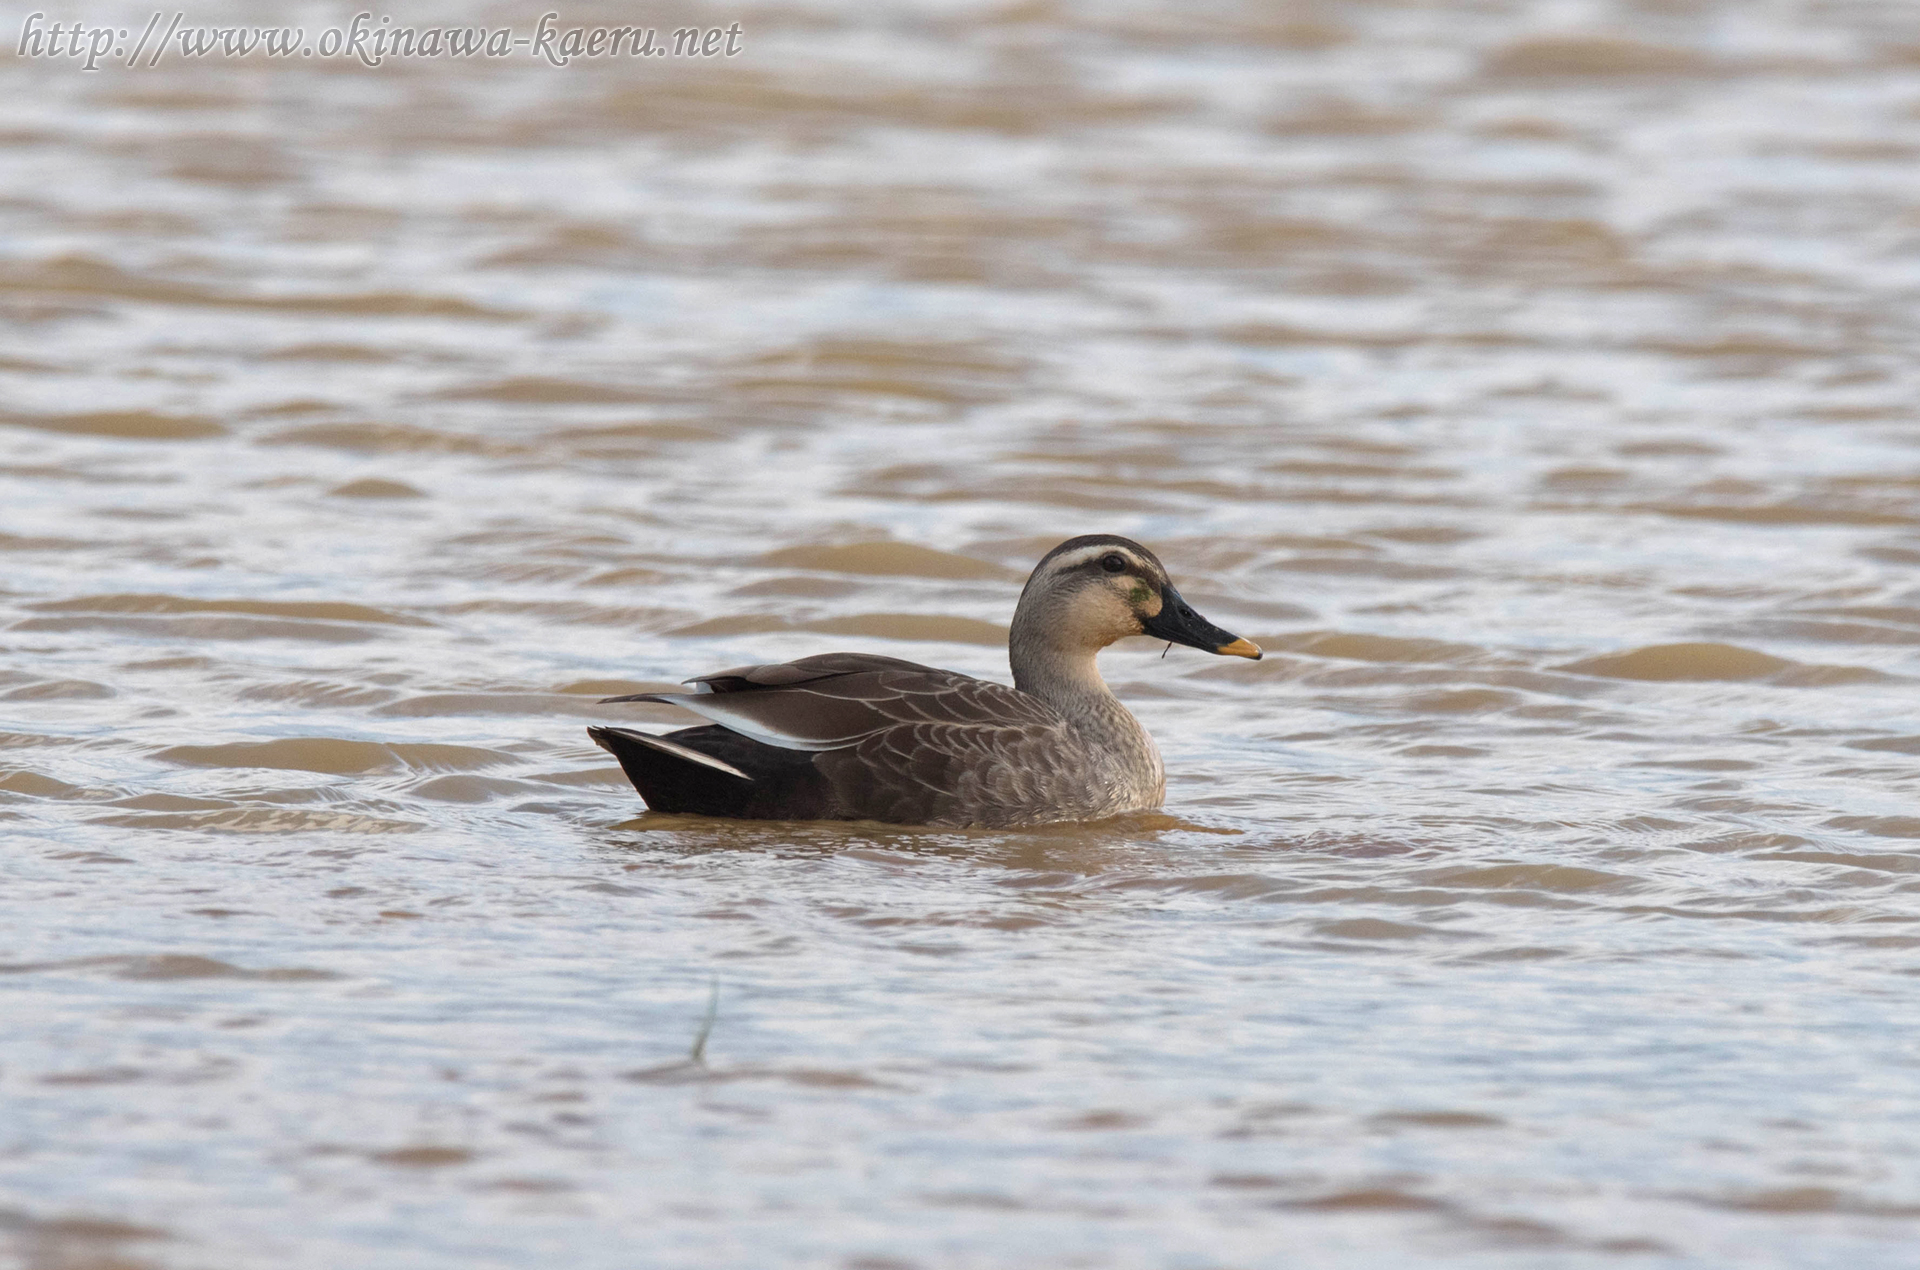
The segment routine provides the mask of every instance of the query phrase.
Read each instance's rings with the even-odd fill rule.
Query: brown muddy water
[[[1298,1267],[1912,1266],[1920,1233],[1920,780],[1920,27],[1910,6],[1863,3],[767,4],[666,14],[661,24],[742,22],[744,52],[708,62],[168,63],[139,71],[0,57],[0,869],[0,1264],[37,1270],[394,1267]],[[1106,654],[1107,675],[1159,738],[1170,774],[1166,816],[1019,833],[708,822],[651,816],[583,730],[593,720],[668,726],[672,712],[593,702],[724,666],[854,647],[1004,678],[1004,628],[1025,569],[1053,541],[1102,529],[1148,541],[1204,613],[1271,650],[1257,665],[1142,644]],[[536,9],[462,18],[532,29]]]

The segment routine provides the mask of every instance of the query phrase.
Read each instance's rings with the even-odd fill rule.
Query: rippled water
[[[0,827],[7,890],[0,939],[0,1263],[43,1270],[221,1267],[1032,1267],[1910,1265],[1920,1228],[1915,1039],[1920,635],[1920,38],[1904,6],[1836,2],[815,5],[772,2],[662,21],[743,22],[739,59],[648,64],[205,64],[135,72],[0,58]],[[1103,529],[1148,541],[1202,612],[1270,649],[1260,664],[1121,646],[1103,664],[1167,756],[1166,815],[1021,833],[713,822],[647,815],[585,723],[673,724],[672,710],[593,703],[724,666],[855,647],[1004,678],[1004,628],[1025,569],[1056,540]]]

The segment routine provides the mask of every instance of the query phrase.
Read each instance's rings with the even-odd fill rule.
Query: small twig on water
[[[718,979],[716,974],[711,980],[709,999],[705,1015],[695,1035],[689,1054],[689,1061],[696,1065],[705,1066],[704,1052],[717,1016],[718,990]]]

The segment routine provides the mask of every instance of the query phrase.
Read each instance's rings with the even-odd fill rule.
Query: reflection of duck
[[[1021,594],[1009,635],[1014,688],[885,656],[838,652],[693,678],[693,693],[643,693],[606,700],[676,703],[711,721],[661,737],[616,727],[589,727],[592,739],[615,756],[650,808],[661,811],[769,819],[868,819],[907,824],[1002,827],[1094,819],[1156,808],[1164,795],[1164,770],[1152,738],[1109,690],[1094,665],[1099,650],[1123,637],[1141,634],[1218,653],[1260,658],[1259,647],[1209,623],[1181,599],[1154,553],[1124,537],[1090,534],[1061,543],[1038,563]]]

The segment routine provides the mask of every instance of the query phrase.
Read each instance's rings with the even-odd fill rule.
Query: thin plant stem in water
[[[705,1049],[717,1016],[718,990],[717,975],[711,980],[709,998],[706,1011],[694,1038],[689,1053],[689,1063],[705,1067]]]

